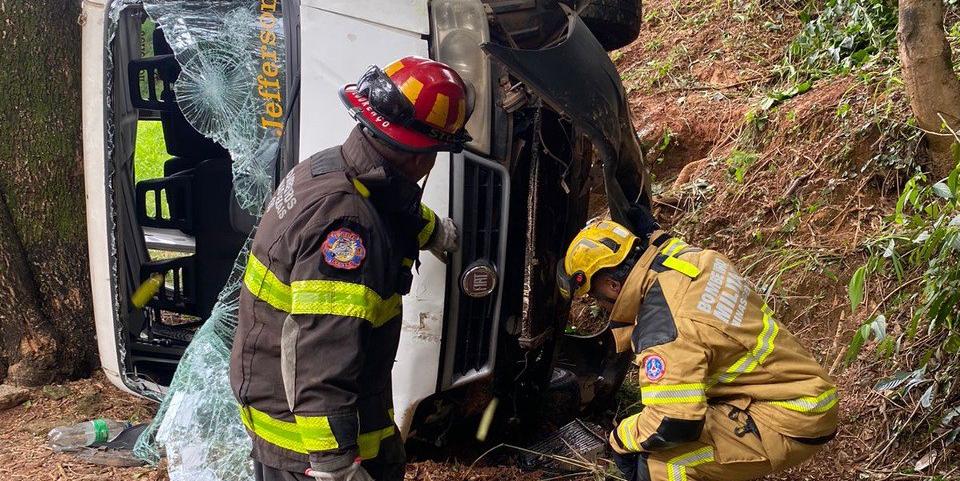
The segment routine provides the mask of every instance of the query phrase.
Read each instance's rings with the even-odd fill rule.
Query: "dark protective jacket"
[[[775,318],[773,313],[727,257],[715,251],[694,248],[657,231],[627,278],[611,314],[611,326],[620,351],[633,350],[639,370],[643,411],[622,421],[611,436],[611,443],[618,452],[655,452],[697,440],[703,431],[705,414],[709,404],[724,403],[750,413],[756,421],[785,436],[809,442],[824,441],[836,431],[838,392],[832,380],[808,351]]]
[[[401,296],[409,291],[420,248],[430,243],[437,220],[434,213],[420,203],[420,186],[400,175],[378,155],[358,128],[343,145],[325,150],[298,164],[283,180],[266,209],[253,241],[240,296],[239,323],[232,348],[230,377],[232,388],[241,406],[241,417],[253,441],[253,457],[268,467],[302,473],[311,461],[324,470],[335,470],[353,461],[358,454],[365,460],[378,457],[381,440],[396,436],[392,410],[391,375],[401,331]]]

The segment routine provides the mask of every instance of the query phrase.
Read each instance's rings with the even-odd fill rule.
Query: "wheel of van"
[[[500,28],[492,25],[491,34],[494,39],[503,45],[511,45],[506,37],[507,33],[520,48],[532,49],[540,47],[557,34],[565,25],[566,17],[559,5],[560,0],[482,0],[485,4],[489,5]]]
[[[562,31],[566,21],[565,15],[560,7],[561,3],[580,10],[580,17],[598,39],[603,47],[609,51],[628,45],[639,36],[642,17],[642,0],[482,0],[485,4],[489,5],[499,25],[492,28],[491,33],[495,41],[503,45],[510,45],[507,33],[519,47],[531,49],[541,47]]]
[[[578,0],[577,4],[583,8],[579,16],[608,52],[628,45],[638,38],[642,20],[642,0]]]

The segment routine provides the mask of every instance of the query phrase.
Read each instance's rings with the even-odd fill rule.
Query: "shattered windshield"
[[[122,10],[141,7],[164,33],[182,71],[174,85],[175,98],[188,122],[199,132],[227,148],[232,159],[233,189],[239,207],[257,218],[273,188],[282,136],[289,111],[287,106],[283,15],[279,0],[115,0],[111,3],[108,28],[107,71],[113,72],[112,40],[116,38]],[[135,454],[154,464],[165,453],[171,480],[218,481],[253,479],[249,454],[250,442],[244,430],[228,381],[230,347],[236,326],[239,292],[248,251],[244,246],[211,314],[186,350],[153,423],[136,444]],[[118,125],[108,125],[107,148],[109,156],[119,143]],[[109,72],[105,81],[108,100],[113,94],[114,84]],[[108,120],[112,118],[108,101]]]

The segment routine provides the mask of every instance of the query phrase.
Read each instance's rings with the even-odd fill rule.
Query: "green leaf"
[[[873,339],[880,341],[884,340],[886,336],[886,329],[887,325],[885,316],[883,314],[879,314],[873,321],[869,323],[870,329]]]
[[[947,353],[954,354],[960,352],[960,335],[955,334],[951,334],[947,340],[944,344],[944,349]]]
[[[882,255],[885,258],[889,258],[893,256],[896,252],[895,247],[895,243],[893,239],[890,239]]]
[[[912,372],[908,371],[899,371],[889,377],[881,380],[874,386],[874,390],[879,391],[888,391],[896,389],[902,385],[904,381],[910,378]]]
[[[768,110],[774,106],[778,101],[776,98],[768,96],[761,101],[759,108],[764,111]]]
[[[858,356],[863,347],[866,342],[870,332],[870,329],[868,325],[862,325],[856,332],[847,350],[845,357],[845,362],[848,366]]]
[[[865,281],[866,271],[866,266],[860,266],[854,273],[848,285],[848,294],[851,304],[851,312],[856,311],[863,299]]]
[[[951,188],[946,184],[942,182],[938,182],[933,185],[933,192],[940,197],[948,200],[955,198]]]

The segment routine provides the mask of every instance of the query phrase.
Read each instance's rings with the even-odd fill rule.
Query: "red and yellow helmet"
[[[465,143],[471,140],[464,127],[473,109],[473,91],[454,69],[442,63],[420,57],[410,56],[393,62],[383,69],[372,65],[356,84],[349,84],[340,89],[341,99],[350,111],[353,117],[380,138],[402,150],[417,152],[452,151],[459,152]]]

